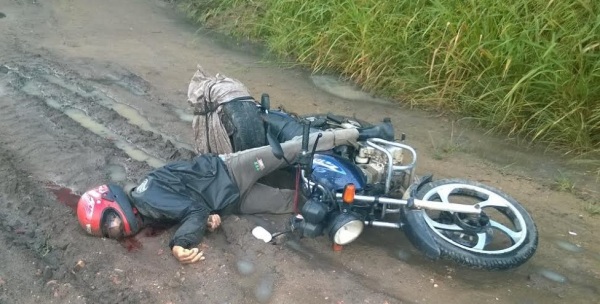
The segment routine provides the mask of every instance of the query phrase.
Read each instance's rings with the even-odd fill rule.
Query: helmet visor
[[[116,212],[112,211],[108,211],[105,215],[103,221],[102,228],[102,232],[105,237],[115,239],[120,239],[124,237],[123,224],[122,220]]]

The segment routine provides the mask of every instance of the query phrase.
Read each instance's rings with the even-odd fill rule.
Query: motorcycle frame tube
[[[386,155],[388,160],[387,163],[387,174],[385,188],[386,186],[385,193],[389,193],[390,190],[392,177],[394,172],[399,171],[403,171],[408,173],[408,179],[404,186],[407,187],[413,179],[414,173],[416,166],[417,158],[417,154],[415,150],[411,147],[407,145],[395,142],[391,142],[383,139],[376,138],[367,139],[366,144],[380,151]],[[378,143],[407,150],[411,153],[411,163],[404,165],[394,165],[393,157],[388,149],[377,144]],[[384,203],[381,217],[383,218],[389,210],[388,209],[387,204]]]
[[[467,205],[451,203],[442,203],[434,201],[430,201],[415,199],[413,199],[415,209],[423,209],[452,212],[474,214],[481,214],[481,209],[478,204],[471,205]],[[407,205],[409,200],[389,198],[385,197],[378,197],[359,195],[355,195],[355,201],[370,203],[377,201],[382,204],[399,205]],[[336,193],[336,198],[341,200],[342,194],[340,193]]]
[[[399,143],[387,141],[387,140],[376,138],[370,138],[372,139],[367,139],[366,144],[382,152],[388,157],[387,167],[386,190],[385,194],[389,192],[392,178],[394,171],[408,171],[409,178],[408,181],[412,181],[413,178],[417,160],[417,154],[415,150],[411,147],[407,145]],[[395,166],[393,162],[393,157],[389,151],[385,148],[377,144],[378,143],[391,146],[407,150],[411,153],[412,162],[406,165]]]
[[[381,221],[364,221],[365,226],[379,227],[386,228],[402,228],[402,226],[401,225],[397,223],[393,223]]]

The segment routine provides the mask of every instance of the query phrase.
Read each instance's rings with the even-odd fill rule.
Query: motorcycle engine
[[[361,146],[355,158],[355,162],[362,171],[366,178],[368,184],[386,183],[386,168],[388,161],[387,155],[381,151],[369,146]],[[393,159],[394,165],[402,163],[402,149],[396,147],[394,150],[390,151]]]

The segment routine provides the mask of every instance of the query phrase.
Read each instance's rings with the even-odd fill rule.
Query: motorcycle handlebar
[[[307,152],[308,150],[309,137],[310,129],[310,123],[309,121],[305,121],[303,125],[302,145],[302,151],[303,151]]]

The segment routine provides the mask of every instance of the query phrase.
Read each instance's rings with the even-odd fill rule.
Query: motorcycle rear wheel
[[[266,140],[265,131],[261,114],[260,109],[254,101],[233,101],[225,103],[222,107],[221,119],[226,130],[229,135],[232,146],[234,152],[245,150],[266,145]]]
[[[514,199],[497,189],[475,182],[462,179],[447,179],[436,181],[426,184],[420,188],[416,195],[417,199],[433,201],[474,204],[478,202],[486,216],[475,217],[448,212],[442,212],[424,211],[420,213],[427,224],[429,231],[435,242],[439,246],[441,258],[447,259],[468,267],[492,270],[497,270],[513,268],[522,264],[532,257],[537,248],[538,240],[538,233],[534,221],[524,207]]]

